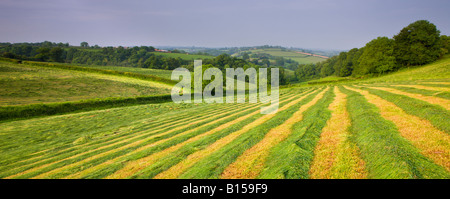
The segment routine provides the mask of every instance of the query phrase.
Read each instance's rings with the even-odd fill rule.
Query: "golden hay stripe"
[[[102,157],[120,150],[138,145],[144,142],[159,136],[165,135],[188,127],[195,124],[211,119],[211,117],[207,117],[207,118],[188,123],[188,124],[174,128],[170,130],[163,133],[153,135],[141,140],[131,143],[125,145],[118,148],[95,155],[81,161],[64,166],[59,168],[39,175],[32,178],[42,178],[49,175],[66,168],[75,166],[91,160],[97,158]],[[49,163],[36,167],[30,169],[10,176],[6,177],[6,179],[14,178],[14,177],[30,173],[49,166],[66,160],[75,158],[85,154],[93,152],[119,144],[123,143],[132,139],[136,139],[136,137],[132,137],[121,141],[100,147],[94,150],[87,151],[82,153]],[[237,110],[230,110],[219,115],[215,116],[216,119],[223,115],[236,111]],[[138,138],[146,135],[150,133],[160,131],[160,129],[156,130],[153,130],[137,137]]]
[[[95,155],[78,162],[67,165],[39,175],[32,178],[33,179],[45,178],[45,177],[63,170],[66,169],[75,167],[87,162],[107,155],[127,148],[136,146],[140,144],[150,140],[154,138],[169,134],[176,131],[181,130],[195,124],[211,119],[210,117],[205,119],[196,121],[183,126],[177,127],[166,132],[150,136],[142,140],[137,141],[109,151]],[[229,113],[230,112],[234,112],[238,110],[231,110],[233,111],[225,112],[215,117],[221,119],[216,120],[187,131],[178,134],[168,138],[163,139],[151,144],[140,147],[132,152],[138,152],[157,145],[158,144],[163,142],[180,136],[185,135],[201,128],[205,126],[210,125],[218,121],[231,117],[231,115],[226,117],[220,118],[221,116]]]
[[[176,145],[170,147],[164,150],[138,160],[128,162],[126,166],[105,178],[109,179],[120,179],[128,177],[149,166],[154,163],[159,159],[171,153],[188,144],[201,139],[202,138],[227,128],[235,124],[255,115],[261,112],[258,110],[256,111],[244,116],[219,126],[218,127],[207,132],[196,136]],[[291,100],[298,96],[294,96],[290,98],[285,100],[279,103]]]
[[[450,85],[450,82],[419,82],[422,84],[431,84],[446,85]]]
[[[450,100],[445,99],[431,96],[425,96],[420,94],[416,94],[404,92],[396,89],[381,87],[368,87],[371,88],[381,90],[389,92],[396,94],[405,95],[405,96],[417,99],[433,104],[439,105],[448,110],[450,110]]]
[[[426,90],[437,91],[446,92],[450,92],[450,88],[440,87],[434,87],[419,85],[392,85],[390,86],[399,87],[404,87],[420,89]]]
[[[223,172],[220,177],[226,179],[253,179],[257,177],[262,170],[264,165],[265,160],[269,153],[271,148],[278,144],[282,141],[286,139],[292,132],[291,128],[295,124],[303,120],[303,113],[309,108],[315,104],[322,98],[325,92],[329,90],[329,87],[321,92],[312,100],[306,104],[301,106],[293,115],[282,124],[272,129],[266,134],[262,140],[249,149],[248,149],[241,155],[231,164],[227,166]]]
[[[117,161],[121,158],[128,155],[132,155],[145,150],[149,148],[153,147],[170,140],[188,134],[197,130],[204,127],[229,118],[233,117],[246,111],[245,109],[240,111],[236,110],[233,112],[236,112],[230,115],[216,120],[203,125],[175,135],[169,138],[163,139],[158,141],[141,147],[127,154],[122,155],[95,166],[87,169],[81,172],[72,174],[72,175],[65,177],[66,178],[71,179],[75,178],[79,178],[87,174],[105,167]],[[246,107],[249,108],[251,107]]]
[[[329,109],[333,112],[331,118],[327,121],[327,125],[323,129],[318,143],[315,149],[313,161],[312,161],[309,173],[311,179],[331,179],[335,178],[350,179],[363,179],[367,177],[367,173],[365,171],[365,163],[359,156],[359,150],[356,145],[354,145],[347,140],[349,133],[347,130],[351,125],[349,115],[346,109],[347,102],[346,95],[339,91],[338,87],[334,87],[334,92],[336,96],[333,102],[329,105]]]
[[[444,167],[448,171],[450,171],[450,136],[447,134],[437,129],[428,121],[406,113],[400,108],[391,102],[385,100],[375,95],[370,94],[368,91],[345,87],[350,90],[360,93],[371,103],[375,105],[380,111],[382,117],[393,122],[397,127],[401,135],[402,136],[410,141],[413,145],[419,149],[423,155],[429,158],[439,165]]]
[[[176,165],[173,166],[167,170],[156,175],[154,179],[171,179],[179,177],[184,171],[190,167],[203,158],[209,155],[230,143],[234,140],[241,135],[258,126],[264,123],[268,120],[274,117],[277,114],[267,114],[248,124],[241,129],[230,134],[222,138],[210,145],[206,148],[189,155],[188,157]],[[289,103],[278,109],[278,113],[281,111],[285,110],[294,105],[298,103],[305,98],[310,95],[318,91],[314,91],[303,96]]]
[[[83,176],[100,169],[106,167],[106,166],[116,162],[121,158],[127,155],[131,155],[137,153],[165,142],[174,138],[182,136],[188,134],[206,126],[216,123],[216,122],[224,120],[247,111],[248,110],[243,110],[241,111],[233,114],[219,119],[208,123],[190,130],[184,132],[176,135],[169,138],[163,139],[151,144],[143,146],[127,154],[122,155],[95,166],[82,171],[82,172],[75,173],[70,175],[64,178],[74,179],[75,178],[80,178]],[[251,105],[253,106],[243,107],[243,109],[244,109],[252,107],[257,107],[262,105]],[[290,95],[285,96],[288,97],[292,95]],[[234,110],[234,111],[238,111],[239,109],[238,110]]]
[[[164,129],[168,129],[176,125],[173,124],[178,124],[181,122],[186,122],[184,121],[191,122],[189,121],[193,119],[185,118],[187,119],[178,120],[166,123],[158,127],[158,129],[154,129],[151,131],[140,131],[136,132],[131,135],[127,135],[124,137],[128,137],[128,138],[115,142],[113,142],[123,137],[119,136],[113,139],[106,141],[106,143],[110,143],[110,144],[84,152],[75,155],[67,158],[73,158],[78,157],[85,154],[99,150],[119,144],[131,141],[133,139],[135,139],[146,136],[146,135],[160,131]],[[104,144],[104,143],[91,144],[90,142],[86,143],[67,148],[60,151],[56,151],[59,153],[62,153],[66,151],[70,151],[72,149],[76,150],[80,148],[84,147],[88,145],[92,146]],[[53,157],[47,157],[34,162],[28,164],[24,164],[17,167],[14,169],[20,169],[20,168],[34,164],[38,164],[51,158]],[[29,159],[24,159],[16,163],[37,159],[43,157],[43,155],[40,155],[40,156],[28,158]],[[210,118],[212,114],[206,114],[194,119],[197,119]],[[44,152],[51,149],[46,149],[46,150],[39,152],[33,153],[35,154],[39,153]],[[9,178],[17,176],[19,174],[15,174],[15,175],[7,177]],[[51,162],[53,163],[57,163],[61,161],[56,161],[58,162]],[[239,107],[241,106],[237,106],[235,107]],[[157,121],[159,120],[154,120]]]

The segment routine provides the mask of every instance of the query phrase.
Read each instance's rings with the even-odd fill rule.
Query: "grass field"
[[[450,61],[448,57],[426,66],[402,71],[373,79],[287,88],[280,91],[280,104],[277,114],[260,115],[260,103],[211,104],[201,103],[180,104],[170,103],[138,105],[3,122],[0,128],[0,178],[12,179],[19,178],[109,178],[171,178],[268,178],[273,179],[292,178],[299,179],[318,178],[322,179],[339,178],[402,179],[421,178],[450,179],[450,76],[449,71]],[[12,67],[2,67],[0,73],[20,69]]]
[[[117,71],[125,72],[129,72],[134,73],[148,75],[152,75],[166,79],[171,79],[172,70],[155,69],[141,68],[130,67],[114,66],[104,66],[92,65],[90,66],[85,66],[88,67],[97,68],[101,69]]]
[[[0,82],[2,86],[0,88],[0,106],[7,105],[19,105],[56,102],[73,101],[96,98],[121,97],[127,97],[147,95],[169,94],[171,87],[167,85],[156,82],[146,81],[138,79],[108,75],[51,68],[25,65],[21,65],[5,62],[0,62]]]
[[[206,59],[210,59],[214,58],[214,56],[206,55],[197,55],[191,54],[173,53],[157,52],[153,52],[153,54],[165,57],[178,58],[180,58],[186,60]]]
[[[315,63],[326,60],[326,59],[318,57],[310,56],[298,53],[297,53],[294,51],[288,51],[290,50],[282,51],[281,49],[273,48],[269,48],[265,49],[258,49],[250,50],[251,54],[256,53],[266,53],[271,55],[274,56],[284,57],[286,59],[291,59],[301,64],[306,64]]]

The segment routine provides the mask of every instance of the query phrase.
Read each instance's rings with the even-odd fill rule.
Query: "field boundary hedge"
[[[34,104],[19,106],[8,106],[0,107],[0,121],[29,118],[39,116],[45,116],[56,115],[73,112],[77,112],[95,110],[118,107],[143,104],[158,103],[168,102],[172,100],[170,94],[166,95],[161,95],[145,96],[131,97],[95,99],[91,99],[78,101],[68,102],[49,103],[43,104]]]

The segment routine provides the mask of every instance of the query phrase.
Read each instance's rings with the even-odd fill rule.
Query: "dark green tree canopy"
[[[419,20],[409,25],[401,30],[398,34],[394,36],[395,43],[394,44],[394,54],[398,63],[404,66],[415,65],[421,65],[429,63],[436,60],[440,57],[441,53],[440,44],[440,32],[435,25],[425,20]]]
[[[393,54],[394,47],[394,41],[386,37],[379,37],[366,44],[364,51],[359,59],[359,64],[355,71],[358,75],[375,74],[385,73],[394,70],[396,67],[396,63],[395,58]]]

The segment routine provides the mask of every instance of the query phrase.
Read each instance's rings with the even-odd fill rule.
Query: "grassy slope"
[[[447,55],[437,61],[423,66],[412,68],[408,68],[380,77],[363,80],[359,81],[365,83],[386,82],[409,81],[420,80],[444,80],[448,81],[450,77],[450,55]]]
[[[146,81],[132,78],[90,73],[51,68],[13,64],[14,63],[0,62],[0,81],[2,86],[0,89],[0,105],[19,105],[56,102],[73,101],[96,98],[123,97],[129,97],[147,95],[153,95],[166,94],[170,93],[169,87]]]
[[[116,66],[103,66],[91,65],[85,67],[89,67],[102,69],[118,71],[135,73],[147,75],[152,75],[166,79],[171,79],[172,70],[155,69],[141,68],[130,67]]]

